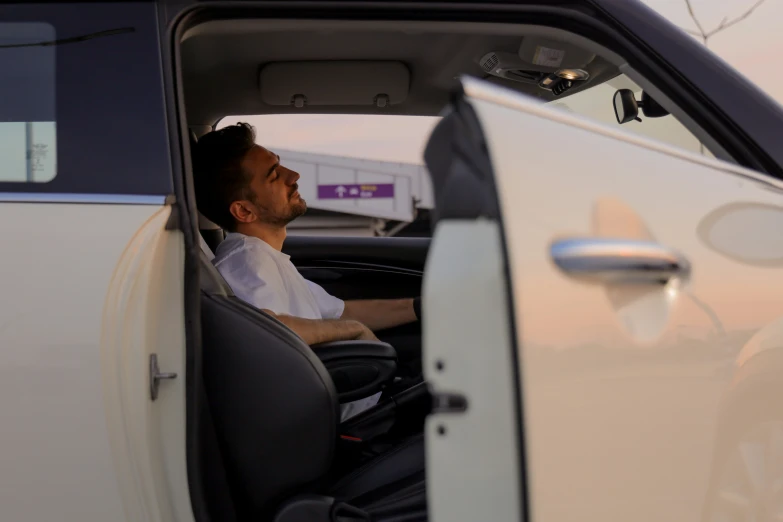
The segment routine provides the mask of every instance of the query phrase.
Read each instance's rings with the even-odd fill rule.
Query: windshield
[[[669,115],[658,118],[647,117],[640,111],[639,118],[643,121],[631,121],[622,125],[618,123],[615,115],[613,99],[618,89],[630,89],[634,93],[636,100],[641,100],[642,88],[625,75],[620,75],[613,79],[549,104],[553,108],[579,114],[625,132],[662,142],[693,152],[713,156],[690,131],[673,116]]]

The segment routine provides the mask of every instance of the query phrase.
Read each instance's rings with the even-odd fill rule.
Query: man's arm
[[[280,321],[302,338],[308,345],[312,345],[334,341],[349,340],[367,340],[374,341],[378,340],[369,328],[356,320],[317,320],[307,319],[286,315],[279,315],[265,308],[264,312]]]
[[[388,300],[359,300],[345,301],[345,307],[341,319],[358,321],[374,331],[380,330],[416,321],[417,317],[413,305],[413,299],[392,299]]]

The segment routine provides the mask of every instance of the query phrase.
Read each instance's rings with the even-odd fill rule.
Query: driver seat
[[[277,522],[331,522],[337,520],[426,520],[423,436],[414,436],[377,455],[368,456],[361,451],[361,443],[341,436],[338,397],[328,372],[309,346],[279,321],[235,297],[226,283],[206,257],[202,254],[200,266],[203,375],[206,403],[237,520],[251,522],[270,520]]]

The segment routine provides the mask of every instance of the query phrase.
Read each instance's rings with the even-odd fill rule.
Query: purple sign
[[[340,184],[318,185],[318,199],[363,199],[394,198],[394,184],[376,184],[368,183],[366,184]]]

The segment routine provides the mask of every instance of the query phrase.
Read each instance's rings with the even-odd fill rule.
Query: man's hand
[[[345,307],[341,319],[358,321],[375,331],[381,330],[416,321],[418,319],[414,309],[414,299],[367,300],[357,300],[345,301]]]
[[[298,335],[309,345],[314,345],[328,342],[346,340],[358,340],[379,341],[368,327],[356,320],[317,320],[307,319],[286,315],[279,315],[269,310],[262,311],[275,318],[284,324]]]
[[[361,331],[360,335],[355,340],[374,341],[380,341],[377,337],[368,327],[361,323],[357,321],[352,321],[361,326]]]

